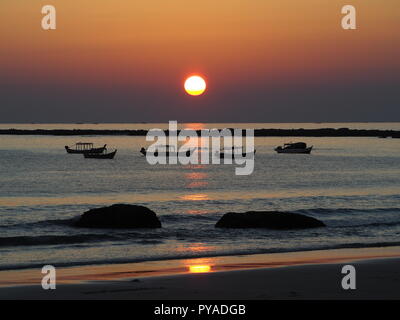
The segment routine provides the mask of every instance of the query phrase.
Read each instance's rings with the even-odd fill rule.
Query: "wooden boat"
[[[314,146],[308,147],[307,147],[306,143],[302,142],[298,142],[296,143],[287,143],[282,147],[283,146],[278,146],[278,147],[274,149],[277,153],[282,153],[301,154],[310,154],[313,147]]]
[[[101,159],[113,159],[117,151],[117,150],[114,151],[109,153],[103,152],[105,153],[84,153],[84,157],[86,158]]]
[[[106,149],[106,143],[103,147],[95,148],[93,147],[93,143],[79,142],[74,145],[74,148],[70,148],[69,146],[65,146],[67,153],[74,154],[81,154],[90,153],[94,154],[99,153],[103,153]]]

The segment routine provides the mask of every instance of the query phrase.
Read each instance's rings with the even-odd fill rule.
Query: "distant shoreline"
[[[396,130],[360,129],[338,128],[340,129],[328,128],[321,128],[319,129],[254,129],[254,135],[257,137],[380,137],[385,138],[389,137],[396,138],[400,138],[400,131]],[[80,129],[0,129],[0,135],[36,135],[59,136],[93,136],[97,135],[104,136],[147,136],[148,130],[116,130]],[[163,131],[168,135],[168,130]],[[201,130],[196,130],[199,135]]]

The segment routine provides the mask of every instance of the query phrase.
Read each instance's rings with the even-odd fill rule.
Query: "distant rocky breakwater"
[[[76,221],[74,225],[77,227],[92,228],[125,228],[129,229],[134,228],[162,228],[161,223],[155,212],[144,206],[127,204],[115,204],[111,206],[91,209],[83,214]],[[251,211],[243,213],[234,213],[232,212],[224,214],[220,220],[216,223],[215,227],[220,228],[261,228],[279,230],[301,229],[321,227],[326,226],[323,222],[311,217],[296,213],[272,211]]]
[[[359,129],[340,128],[336,129],[332,128],[323,128],[319,129],[254,129],[254,136],[265,137],[271,136],[276,137],[290,137],[294,136],[299,137],[378,137],[385,138],[389,137],[396,138],[400,138],[400,131],[392,130],[381,130]],[[62,136],[90,136],[94,135],[107,136],[146,136],[149,130],[109,130],[87,129],[14,129],[0,129],[0,135],[39,135]],[[165,134],[168,135],[168,130],[164,130]],[[197,134],[200,135],[201,131],[197,130]],[[233,127],[229,129],[233,131]],[[179,135],[180,130],[178,130]]]

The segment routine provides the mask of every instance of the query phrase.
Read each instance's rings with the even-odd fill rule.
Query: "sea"
[[[400,139],[367,137],[255,137],[256,152],[254,172],[250,175],[235,175],[235,164],[207,165],[150,165],[138,150],[149,145],[144,136],[78,136],[0,135],[0,270],[34,268],[49,264],[56,266],[72,266],[231,255],[286,252],[342,248],[382,247],[400,245]],[[76,219],[87,210],[117,203],[139,204],[148,207],[158,215],[163,227],[158,229],[90,229],[73,227]],[[327,228],[281,231],[262,229],[215,229],[216,222],[227,212],[243,212],[252,210],[290,211],[314,217],[326,223]],[[280,128],[284,129],[313,128],[389,129],[400,130],[400,123],[182,123],[179,128],[255,128]],[[137,129],[168,128],[168,123],[86,124],[0,124],[0,129]],[[114,160],[85,159],[82,155],[67,154],[63,146],[89,141],[99,146],[107,144],[109,148],[119,150]],[[277,154],[273,148],[284,143],[302,141],[315,147],[310,155],[292,154]]]

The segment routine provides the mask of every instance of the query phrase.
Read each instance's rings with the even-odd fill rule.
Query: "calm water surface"
[[[356,138],[300,138],[260,137],[255,139],[257,152],[254,173],[249,176],[235,176],[234,171],[235,165],[166,165],[150,166],[139,152],[140,147],[148,144],[143,137],[101,137],[0,136],[0,269],[8,269],[40,266],[44,264],[67,265],[153,260],[175,258],[250,253],[276,252],[334,248],[400,244],[400,139]],[[73,220],[88,209],[120,202],[145,205],[155,211],[162,221],[163,228],[156,230],[123,230],[77,229],[72,226]],[[327,228],[296,231],[247,230],[223,230],[214,228],[215,223],[226,211],[281,210],[298,212],[319,218],[327,224]],[[340,123],[336,124],[236,124],[182,125],[196,129],[201,127],[278,128],[337,128],[344,127],[370,129],[400,129],[400,123]],[[71,145],[78,141],[89,141],[119,149],[116,158],[111,161],[84,159],[82,155],[70,155],[65,152],[64,145]],[[165,128],[168,124],[41,124],[18,125],[1,124],[0,128],[79,128],[134,129]],[[304,141],[316,148],[311,155],[280,155],[273,152],[274,147],[288,141]]]

